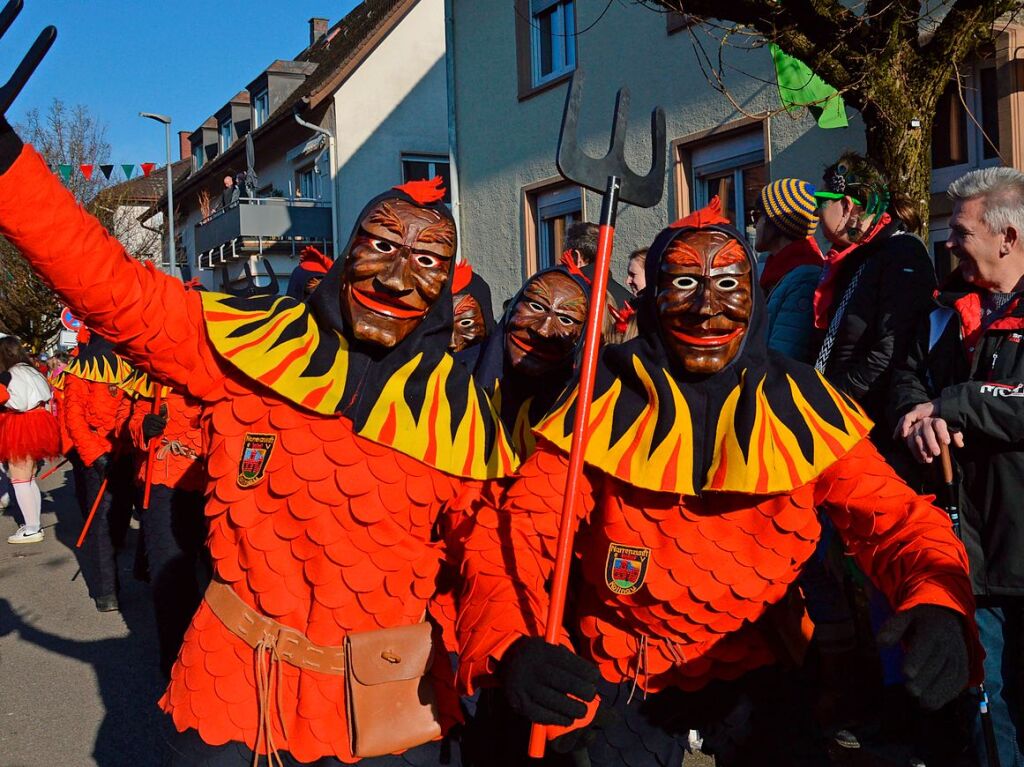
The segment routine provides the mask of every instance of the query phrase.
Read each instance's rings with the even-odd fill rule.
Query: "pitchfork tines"
[[[572,78],[566,103],[558,146],[557,165],[560,172],[566,179],[598,193],[605,191],[609,176],[620,179],[619,198],[623,201],[639,207],[649,208],[657,204],[662,197],[666,163],[665,116],[662,107],[655,108],[651,114],[652,161],[650,171],[643,177],[630,169],[625,158],[625,145],[628,107],[630,98],[628,89],[618,90],[611,137],[607,154],[602,158],[591,157],[579,148],[577,137],[584,73],[578,68]]]

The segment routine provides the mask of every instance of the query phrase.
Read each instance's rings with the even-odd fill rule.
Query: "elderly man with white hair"
[[[905,360],[894,377],[892,402],[898,422],[896,432],[921,464],[937,464],[941,443],[951,447],[959,495],[962,537],[967,548],[977,606],[976,617],[987,656],[984,669],[1001,765],[1024,765],[1017,732],[1020,720],[1020,683],[1024,675],[1024,328],[1024,173],[1011,168],[995,167],[969,172],[949,186],[948,193],[954,203],[947,247],[960,263],[936,296],[936,307],[922,322]],[[975,723],[975,746],[982,764],[986,764],[979,723]],[[938,481],[938,466],[925,473]]]

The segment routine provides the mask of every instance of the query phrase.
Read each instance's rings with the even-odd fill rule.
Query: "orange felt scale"
[[[72,446],[76,449],[86,465],[90,465],[100,456],[111,452],[115,448],[117,434],[129,414],[130,403],[122,391],[112,384],[92,382],[69,374],[65,380],[63,415],[63,425]]]
[[[427,609],[449,638],[453,635],[451,595],[434,596],[449,554],[447,537],[462,527],[467,499],[479,495],[479,486],[356,434],[349,419],[304,408],[253,380],[217,353],[209,337],[201,296],[129,257],[95,220],[83,213],[34,151],[27,147],[11,169],[0,177],[0,231],[14,242],[42,276],[90,326],[118,342],[120,350],[146,372],[202,404],[201,429],[206,436],[208,545],[217,577],[229,583],[242,600],[321,645],[339,646],[349,632],[418,623]],[[204,602],[191,622],[161,704],[179,730],[194,728],[207,744],[241,741],[263,754],[265,743],[257,743],[257,701],[253,651],[221,624]],[[286,736],[276,713],[270,718],[274,743],[303,763],[331,755],[351,763],[343,678],[282,664],[280,698]],[[445,729],[458,718],[458,703],[447,655],[455,646],[440,647],[432,669]],[[255,435],[272,435],[276,440],[256,482],[244,488],[240,483],[243,452]],[[115,305],[110,285],[118,285]],[[387,516],[380,531],[372,526]]]
[[[786,494],[746,494],[706,492],[698,496],[652,492],[589,468],[579,497],[581,522],[575,546],[581,580],[574,592],[576,603],[573,621],[585,639],[578,652],[596,662],[607,681],[636,680],[651,693],[672,686],[696,691],[715,679],[731,679],[777,660],[763,617],[770,606],[781,601],[815,548],[820,532],[816,508],[828,512],[855,561],[900,611],[922,603],[942,605],[968,616],[973,608],[965,554],[945,514],[905,486],[865,438],[814,479]],[[465,544],[464,582],[458,626],[461,653],[460,681],[468,690],[491,679],[496,661],[518,635],[536,635],[546,610],[546,582],[551,572],[568,458],[543,439],[506,494],[499,513],[497,498],[489,498]],[[627,594],[608,580],[612,546],[649,555],[639,587]],[[972,680],[979,680],[981,652],[975,633],[969,642]]]
[[[154,484],[177,488],[188,491],[202,491],[205,487],[205,472],[202,461],[204,453],[200,428],[201,407],[196,401],[181,395],[168,387],[163,387],[162,400],[167,407],[167,424],[162,434],[156,438],[159,442],[151,457],[155,462],[152,478]],[[152,400],[141,394],[132,403],[131,415],[128,421],[128,431],[139,456],[137,481],[144,484],[149,441],[142,432],[142,423],[145,416],[153,412]],[[172,442],[179,446],[177,453],[169,447]],[[145,391],[155,394],[152,388]]]

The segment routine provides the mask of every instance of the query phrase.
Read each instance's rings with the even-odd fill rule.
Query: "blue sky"
[[[49,23],[58,26],[57,41],[7,115],[10,123],[18,123],[33,106],[44,113],[55,96],[69,105],[84,104],[106,127],[112,163],[165,162],[164,126],[137,116],[141,110],[172,116],[172,159],[178,159],[176,131],[194,130],[275,59],[291,59],[308,44],[308,19],[314,16],[328,18],[332,26],[357,4],[357,0],[219,0],[203,2],[184,0],[25,0],[25,8],[0,43],[0,82],[6,80],[39,31]]]

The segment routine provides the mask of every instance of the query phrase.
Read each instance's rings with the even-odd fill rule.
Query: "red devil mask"
[[[753,303],[751,267],[743,245],[733,237],[719,229],[685,231],[672,241],[662,257],[657,278],[656,307],[660,332],[667,347],[689,373],[708,375],[722,370],[739,352],[750,321]]]
[[[382,200],[365,211],[345,262],[341,286],[342,311],[355,339],[388,347],[397,345],[416,328],[441,294],[447,279],[455,249],[456,236],[453,221],[432,210],[395,197]]]
[[[528,282],[510,312],[505,337],[505,350],[508,361],[515,372],[534,377],[571,364],[574,350],[582,334],[587,315],[587,297],[582,287],[571,277],[558,269],[538,274]]]

